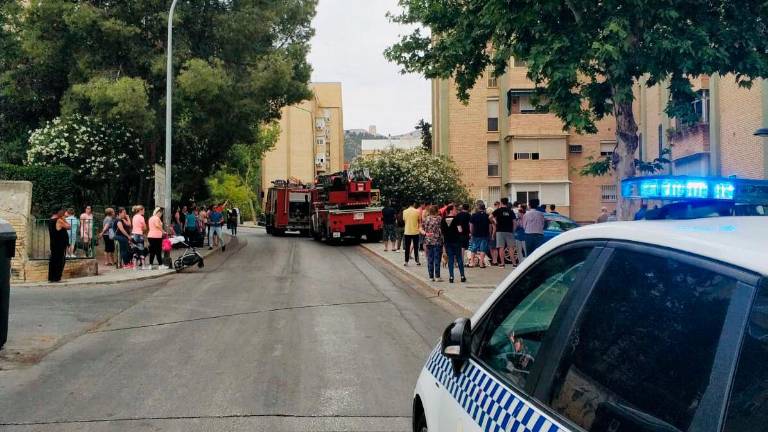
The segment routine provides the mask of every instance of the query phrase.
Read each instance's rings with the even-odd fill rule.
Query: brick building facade
[[[581,135],[563,129],[563,123],[553,114],[536,112],[530,101],[534,86],[526,77],[525,65],[512,63],[507,73],[499,78],[485,77],[471,90],[467,105],[456,99],[456,88],[450,80],[436,80],[432,82],[433,132],[434,152],[452,157],[462,172],[464,181],[473,197],[492,202],[505,195],[513,201],[527,201],[532,198],[539,198],[544,204],[555,204],[560,212],[582,222],[594,221],[603,206],[614,209],[616,201],[615,182],[611,176],[595,178],[581,176],[578,172],[588,161],[589,157],[597,158],[615,149],[615,136],[611,118],[600,123],[600,133],[593,135]]]

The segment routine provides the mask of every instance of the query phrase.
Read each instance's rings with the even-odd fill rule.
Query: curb
[[[30,283],[12,284],[10,288],[50,288],[54,289],[62,287],[72,286],[113,285],[128,282],[143,281],[156,279],[178,273],[174,269],[169,269],[158,273],[119,280],[93,281],[80,281],[76,278],[63,281],[59,283],[53,284],[46,282],[36,282]],[[212,250],[199,251],[204,259],[221,252],[220,248]],[[226,246],[236,247],[239,242],[238,237],[231,237]]]
[[[362,244],[360,246],[366,255],[373,257],[406,278],[418,284],[420,289],[425,290],[434,295],[438,298],[448,303],[453,307],[461,311],[467,316],[472,316],[474,311],[468,309],[464,306],[452,299],[446,293],[444,289],[435,288],[425,280],[415,275],[378,254],[366,245]]]

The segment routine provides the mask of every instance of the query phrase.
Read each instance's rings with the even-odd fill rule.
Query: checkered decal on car
[[[558,432],[563,430],[535,409],[519,398],[472,362],[467,363],[462,374],[457,377],[454,376],[450,359],[442,355],[439,346],[430,356],[427,363],[427,369],[444,387],[479,426],[484,432]]]

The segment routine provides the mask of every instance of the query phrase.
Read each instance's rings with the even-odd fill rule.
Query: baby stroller
[[[179,244],[186,247],[186,249],[182,254],[182,255],[175,259],[173,265],[175,270],[179,272],[185,268],[197,265],[199,269],[204,267],[204,259],[197,251],[195,247],[184,241],[183,237],[176,237],[170,240],[175,244]]]

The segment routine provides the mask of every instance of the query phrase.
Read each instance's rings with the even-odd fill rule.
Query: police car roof
[[[556,237],[545,244],[547,250],[572,241],[586,239],[610,239],[631,241],[670,248],[706,257],[747,269],[768,276],[768,217],[750,216],[742,217],[720,217],[684,220],[673,220],[614,222],[595,224],[568,231]]]

